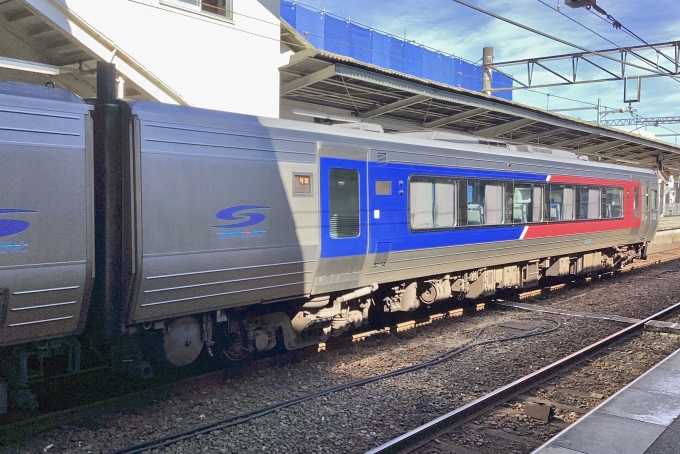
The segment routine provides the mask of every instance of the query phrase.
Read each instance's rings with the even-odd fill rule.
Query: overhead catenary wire
[[[550,5],[546,3],[542,0],[537,0],[542,4],[570,20],[580,26],[591,32],[606,41],[615,46],[620,50],[631,54],[639,59],[644,62],[653,67],[658,67],[665,71],[669,73],[669,77],[678,82],[680,82],[678,78],[674,76],[674,73],[661,65],[655,64],[648,59],[631,50],[625,49],[621,46],[600,34],[583,24],[571,17],[558,10],[556,10]]]
[[[655,51],[664,57],[670,62],[674,64],[677,63],[673,59],[650,44],[626,27],[624,26],[605,11],[598,7],[597,11],[604,15],[606,17],[598,16],[595,12],[594,13],[590,7],[585,8],[592,14],[600,18],[611,25],[615,28],[623,31],[630,36],[638,40]]]
[[[622,60],[601,53],[551,35],[499,15],[469,3],[462,0],[452,0],[455,2],[510,24],[552,40],[601,57],[612,61],[656,74],[665,76],[666,74]]]

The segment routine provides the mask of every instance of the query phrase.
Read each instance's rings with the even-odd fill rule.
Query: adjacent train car
[[[0,347],[17,344],[61,338],[80,333],[84,328],[93,275],[94,257],[92,119],[90,107],[72,93],[60,89],[3,82],[0,86],[0,158],[4,164],[0,167],[0,180],[3,188],[0,203]]]
[[[77,345],[84,324],[89,349],[108,352],[115,368],[151,376],[150,362],[161,361],[180,366],[192,363],[203,351],[233,361],[282,343],[288,350],[310,345],[364,324],[380,313],[410,311],[451,297],[474,299],[502,290],[535,286],[540,279],[616,269],[644,255],[657,227],[658,178],[651,171],[582,160],[567,152],[498,143],[445,133],[385,134],[139,101],[121,101],[103,95],[93,107],[60,90],[12,85],[0,86],[0,156],[12,164],[1,169],[6,189],[0,211],[1,244],[0,287],[4,296],[0,335],[2,368],[27,376],[26,357],[55,349],[35,349],[36,342],[56,338],[51,345]],[[23,363],[7,367],[19,350]]]

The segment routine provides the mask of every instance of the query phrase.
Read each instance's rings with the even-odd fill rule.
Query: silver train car
[[[109,351],[115,368],[150,376],[152,359],[180,366],[192,363],[203,351],[234,361],[283,343],[286,349],[300,348],[359,327],[383,313],[410,311],[450,298],[475,299],[503,290],[535,286],[541,279],[617,269],[636,258],[644,258],[658,224],[658,182],[653,171],[580,160],[568,152],[494,143],[445,133],[385,134],[139,101],[122,101],[104,93],[93,106],[62,90],[0,83],[0,156],[9,164],[0,169],[5,190],[0,203],[0,362],[5,381],[28,378],[30,357],[70,351],[70,368],[77,371],[80,341],[86,337],[89,347]]]

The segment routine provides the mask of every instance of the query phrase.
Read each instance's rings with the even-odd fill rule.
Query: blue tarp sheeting
[[[349,56],[363,62],[372,63],[373,49],[373,37],[371,31],[364,27],[362,27],[350,22],[349,27]]]
[[[400,72],[406,73],[405,69],[404,52],[404,41],[395,37],[390,37],[390,64],[389,69]]]
[[[423,49],[423,58],[422,77],[426,79],[441,81],[442,79],[441,72],[441,54],[437,52],[433,51],[429,49]]]
[[[423,47],[409,42],[405,42],[403,48],[405,73],[413,75],[418,77],[422,77],[423,67]]]
[[[482,66],[472,64],[455,57],[431,50],[396,37],[388,35],[331,15],[305,7],[291,0],[281,0],[281,17],[285,20],[307,39],[311,45],[318,49],[349,57],[384,68],[445,84],[481,92],[482,84]],[[492,81],[492,88],[512,87],[512,79],[494,71]],[[493,95],[511,101],[512,91],[497,92]]]
[[[494,71],[492,78],[492,86],[500,88],[508,88],[513,86],[513,80],[510,78],[504,75]],[[508,100],[512,100],[512,90],[507,90],[509,91],[505,91],[494,93],[494,96]]]
[[[390,56],[391,52],[391,37],[380,33],[372,32],[373,54],[372,59],[372,64],[385,68],[391,68],[391,60]]]
[[[341,55],[350,56],[349,22],[347,22],[328,15],[324,15],[324,50]]]

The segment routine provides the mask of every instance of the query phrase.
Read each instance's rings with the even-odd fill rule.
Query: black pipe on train
[[[103,62],[97,62],[97,96],[93,118],[94,166],[95,234],[95,276],[88,319],[88,332],[94,345],[111,344],[120,336],[121,319],[124,291],[121,285],[123,269],[123,236],[122,232],[123,214],[123,151],[121,106],[116,99],[116,74],[115,65]]]

